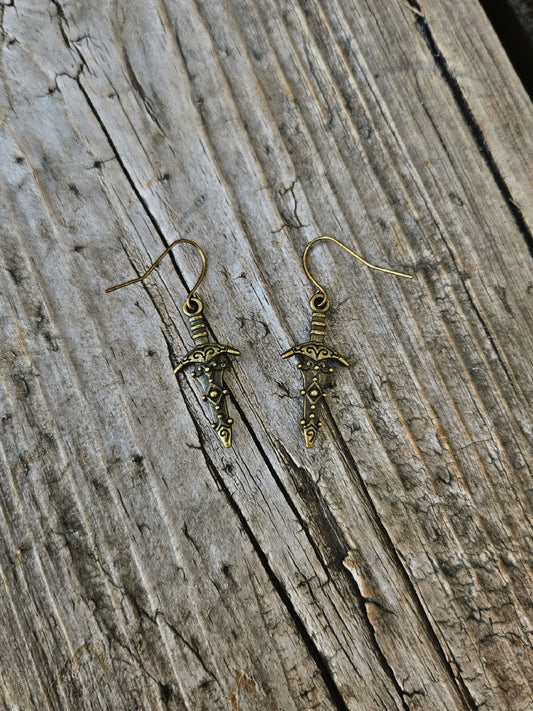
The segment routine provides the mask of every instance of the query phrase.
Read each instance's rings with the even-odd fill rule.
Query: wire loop
[[[111,287],[106,289],[104,293],[108,293],[126,286],[136,283],[145,279],[159,264],[162,260],[177,244],[184,243],[190,244],[196,248],[200,254],[202,261],[202,268],[200,276],[194,286],[190,291],[183,306],[185,313],[193,313],[199,310],[198,302],[199,298],[195,293],[205,275],[206,269],[206,258],[205,254],[199,245],[192,240],[183,237],[172,242],[143,275]]]
[[[304,251],[302,259],[304,270],[308,278],[318,290],[313,296],[311,300],[311,307],[315,308],[314,304],[325,310],[323,305],[321,306],[319,301],[315,298],[320,295],[329,308],[329,303],[326,291],[312,276],[307,265],[307,257],[310,250],[318,241],[332,241],[368,267],[372,269],[388,273],[405,278],[411,279],[412,275],[407,274],[386,268],[377,266],[370,263],[336,238],[328,235],[323,235],[314,239],[308,243]]]

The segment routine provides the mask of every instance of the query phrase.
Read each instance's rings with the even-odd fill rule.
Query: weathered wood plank
[[[531,198],[527,191],[530,147],[516,126],[501,131],[514,106],[524,128],[533,122],[531,109],[477,6],[459,2],[461,22],[474,26],[472,48],[444,2],[411,9],[405,2],[373,8],[362,2],[169,2],[28,3],[3,8],[1,356],[2,463],[2,572],[0,669],[5,708],[212,709],[216,708],[528,709],[531,696],[531,356]],[[332,300],[329,337],[354,365],[336,376],[319,441],[313,450],[304,450],[299,430],[298,372],[278,354],[307,335],[310,291],[298,258],[310,238],[329,231],[373,261],[416,274],[410,283],[360,269],[335,248],[317,247],[310,261]],[[104,297],[103,288],[144,269],[178,235],[198,240],[209,254],[209,272],[200,289],[213,334],[242,350],[231,369],[234,449],[221,449],[195,384],[170,369],[191,345],[181,305],[199,270],[196,252],[183,247],[147,282]],[[464,112],[454,79],[491,148],[492,164]],[[419,17],[424,16],[450,72],[435,60]],[[479,64],[490,50],[499,69],[489,82]],[[505,82],[505,99],[489,122],[488,111]]]
[[[521,83],[516,81],[514,69],[498,41],[493,28],[483,20],[482,11],[476,4],[468,9],[451,2],[430,2],[420,4],[419,24],[430,46],[434,43],[440,53],[439,62],[441,69],[448,77],[458,103],[501,192],[531,251],[533,251],[533,237],[531,233],[533,218],[532,177],[524,166],[533,159],[533,121],[530,99]]]

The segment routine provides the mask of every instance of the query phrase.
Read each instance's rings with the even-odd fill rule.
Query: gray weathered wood
[[[481,9],[470,1],[366,3],[358,0],[105,1],[91,3],[17,0],[0,8],[2,22],[0,344],[1,489],[0,697],[6,710],[301,709],[531,709],[532,692],[532,368],[531,293],[533,289],[531,172],[533,111]],[[235,446],[225,451],[214,436],[196,383],[171,369],[192,344],[181,306],[198,273],[198,255],[185,244],[143,283],[104,296],[105,287],[140,273],[178,236],[196,239],[208,253],[208,273],[200,289],[213,336],[242,350],[229,369]],[[328,339],[353,365],[336,371],[318,444],[306,451],[300,436],[299,372],[278,354],[307,337],[311,290],[299,262],[307,241],[323,233],[335,234],[372,262],[413,273],[411,282],[367,270],[337,248],[317,245],[309,262],[331,299]]]

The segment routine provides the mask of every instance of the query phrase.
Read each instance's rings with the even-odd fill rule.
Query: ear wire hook
[[[200,254],[202,261],[202,270],[199,278],[194,286],[188,294],[184,305],[184,309],[186,308],[190,311],[195,311],[197,307],[193,304],[191,300],[197,289],[205,276],[206,268],[206,259],[205,254],[199,245],[192,240],[183,237],[172,242],[167,248],[156,260],[143,275],[138,277],[108,288],[104,292],[108,293],[143,280],[158,266],[163,259],[177,244],[184,243],[190,244],[196,248]]]
[[[327,294],[324,288],[312,276],[307,265],[307,257],[310,250],[318,241],[332,241],[368,267],[372,269],[388,273],[405,278],[411,279],[412,275],[407,274],[379,266],[373,265],[336,238],[328,235],[322,235],[309,242],[304,251],[302,259],[304,270],[308,278],[318,290],[325,302],[328,302]]]

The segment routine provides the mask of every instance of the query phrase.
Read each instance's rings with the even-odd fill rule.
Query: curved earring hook
[[[106,289],[104,293],[108,293],[126,286],[136,283],[145,279],[159,264],[162,260],[177,244],[184,243],[190,244],[196,248],[200,254],[202,261],[202,268],[200,276],[198,280],[187,296],[184,306],[184,308],[187,307],[193,311],[197,310],[191,303],[191,299],[205,276],[206,268],[206,258],[204,252],[198,244],[192,240],[183,238],[172,242],[167,248],[156,260],[143,275]]]
[[[307,257],[310,250],[317,242],[324,240],[324,241],[328,240],[333,242],[342,248],[369,268],[388,273],[398,276],[411,279],[412,275],[407,274],[371,264],[336,238],[328,235],[322,235],[309,242],[304,251],[302,259],[304,270],[308,278],[318,290],[326,304],[328,300],[326,291],[312,276],[307,265]]]

